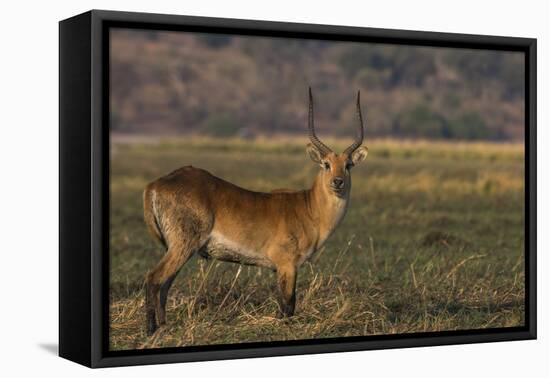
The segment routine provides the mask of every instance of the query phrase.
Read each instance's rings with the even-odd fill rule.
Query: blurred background
[[[265,341],[523,326],[525,319],[525,246],[524,63],[519,53],[404,46],[131,30],[113,30],[111,49],[110,282],[110,347],[114,350]],[[347,215],[322,249],[302,268],[298,277],[297,314],[288,322],[277,319],[274,279],[267,270],[192,258],[177,277],[168,299],[168,328],[151,338],[145,334],[143,279],[147,271],[158,263],[164,251],[148,234],[143,221],[142,192],[147,183],[182,166],[191,164],[246,189],[268,192],[276,188],[308,189],[320,168],[306,156],[308,96],[307,89],[310,84],[314,91],[316,126],[322,139],[336,151],[343,151],[356,133],[355,95],[360,88],[367,120],[365,144],[370,148],[367,160],[353,169],[353,188]]]
[[[327,41],[119,29],[111,31],[111,126],[115,134],[144,134],[171,135],[197,133],[219,136],[253,137],[259,135],[305,133],[307,114],[307,88],[312,85],[316,104],[316,125],[320,133],[351,136],[355,122],[355,97],[357,90],[362,90],[362,106],[368,110],[367,136],[415,139],[522,140],[524,136],[524,62],[522,53],[479,50],[423,47]]]

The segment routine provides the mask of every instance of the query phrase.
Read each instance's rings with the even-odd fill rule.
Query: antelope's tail
[[[148,185],[145,189],[143,193],[143,197],[144,219],[149,231],[153,237],[159,241],[167,249],[167,243],[162,231],[161,224],[159,219],[157,199],[156,193],[155,189]]]

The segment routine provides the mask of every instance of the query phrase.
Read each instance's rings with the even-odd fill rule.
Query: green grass
[[[274,274],[267,270],[193,258],[182,269],[171,290],[167,306],[168,325],[149,338],[145,332],[143,278],[162,256],[162,248],[149,237],[143,222],[141,195],[146,183],[181,166],[192,164],[243,187],[255,190],[269,190],[282,187],[299,189],[309,187],[318,168],[305,156],[305,140],[282,139],[250,141],[193,138],[150,143],[114,143],[112,152],[111,207],[110,345],[113,350],[159,347],[233,343],[519,326],[524,324],[524,153],[521,145],[472,143],[452,144],[424,142],[369,141],[369,156],[363,164],[354,168],[351,204],[345,219],[323,249],[301,268],[298,279],[296,316],[286,320],[277,319]],[[328,143],[340,151],[347,141],[334,141]]]

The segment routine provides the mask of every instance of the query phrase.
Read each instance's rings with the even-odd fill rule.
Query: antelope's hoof
[[[156,324],[149,323],[147,327],[147,336],[151,336],[155,333],[158,328]]]
[[[279,319],[288,319],[292,317],[293,317],[294,313],[293,311],[279,311],[277,317]]]

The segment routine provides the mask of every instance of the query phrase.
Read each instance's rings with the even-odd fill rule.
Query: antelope
[[[190,166],[185,166],[148,184],[143,193],[145,222],[150,232],[165,248],[166,252],[159,263],[145,276],[147,333],[152,335],[159,326],[166,324],[166,302],[169,290],[178,272],[194,253],[206,258],[268,268],[276,272],[280,318],[294,315],[296,298],[295,292],[297,272],[301,265],[320,249],[342,220],[348,208],[351,188],[351,168],[366,158],[369,150],[362,145],[364,130],[360,104],[360,92],[357,93],[358,136],[352,144],[339,154],[334,152],[317,137],[314,129],[313,98],[310,87],[309,96],[308,135],[310,141],[306,149],[312,161],[319,165],[320,169],[310,189],[296,191],[280,189],[267,193],[247,190],[215,176],[204,170]]]

